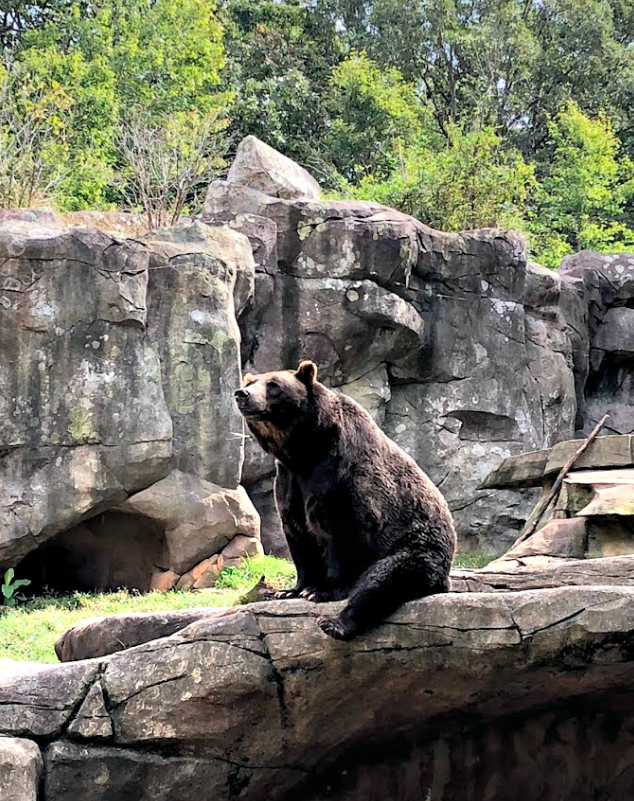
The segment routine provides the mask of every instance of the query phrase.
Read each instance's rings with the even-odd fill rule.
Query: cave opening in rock
[[[25,557],[15,568],[17,577],[29,579],[31,583],[25,591],[26,595],[37,595],[49,591],[57,593],[113,591],[122,588],[146,592],[150,590],[153,575],[163,566],[165,547],[164,531],[156,522],[142,516],[113,511],[107,511],[51,538]]]

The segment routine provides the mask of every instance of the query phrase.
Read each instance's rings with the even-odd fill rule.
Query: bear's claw
[[[277,591],[274,597],[276,600],[298,598],[302,598],[311,599],[310,596],[317,592],[314,587],[295,587],[290,589]]]
[[[273,596],[275,600],[279,600],[297,598],[299,593],[296,589],[291,589],[289,590],[284,590],[276,592]]]
[[[326,616],[318,618],[317,622],[321,629],[329,636],[335,639],[346,641],[352,639],[354,636],[354,631],[345,626],[342,622],[339,617],[324,617]]]

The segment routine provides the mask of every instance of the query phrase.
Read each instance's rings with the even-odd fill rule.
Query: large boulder
[[[160,566],[181,575],[205,558],[221,551],[235,538],[241,535],[260,540],[260,520],[244,488],[229,490],[174,469],[167,478],[136,494],[120,505],[119,511],[151,521],[160,529],[165,549]]]
[[[575,284],[583,295],[588,312],[589,357],[586,370],[584,415],[579,427],[587,434],[607,411],[610,415],[609,429],[618,434],[634,433],[634,418],[632,411],[634,404],[634,316],[632,309],[634,302],[634,253],[602,254],[590,251],[583,251],[563,260],[558,272],[571,284]]]
[[[302,198],[316,199],[320,197],[319,186],[312,176],[297,164],[254,136],[250,134],[240,142],[235,157],[228,174],[228,181],[262,191],[269,195],[291,199]]]
[[[86,619],[64,633],[55,643],[55,651],[61,662],[69,662],[105,656],[156,639],[167,637],[197,621],[208,617],[212,614],[220,615],[225,611],[223,607],[212,610],[204,608],[180,610],[149,614],[145,613],[126,613]]]
[[[0,709],[15,710],[0,717],[0,731],[10,735],[46,738],[44,801],[117,801],[150,795],[172,801],[192,801],[202,795],[222,801],[299,798],[362,799],[372,776],[379,787],[392,771],[393,792],[400,798],[451,800],[460,781],[475,801],[508,801],[517,797],[529,763],[538,775],[546,770],[556,721],[557,742],[569,770],[555,773],[541,797],[548,799],[590,799],[615,786],[625,794],[604,797],[627,798],[634,788],[630,763],[634,764],[629,722],[634,703],[630,689],[634,674],[631,645],[634,628],[634,590],[630,587],[582,586],[517,592],[454,593],[408,603],[374,630],[346,644],[327,638],[317,625],[317,615],[339,609],[339,604],[317,606],[305,601],[273,601],[210,614],[191,623],[183,615],[179,632],[99,659],[41,668],[25,677],[22,669],[0,676]],[[461,742],[485,743],[485,733],[514,748],[502,783],[491,751],[485,764],[450,754],[457,731]],[[603,759],[588,762],[587,741],[579,733],[586,727]],[[584,775],[583,794],[577,793],[566,777]],[[609,725],[592,724],[598,710],[610,717]]]
[[[81,231],[9,222],[0,228],[0,258],[3,264],[0,286],[0,441],[0,529],[0,564],[12,564],[41,542],[167,475],[172,455],[172,424],[164,398],[158,354],[146,337],[149,252],[143,244],[133,241],[120,241],[94,229]]]
[[[1,737],[0,742],[0,797],[6,801],[38,801],[40,782],[42,771],[42,759],[39,747],[31,740],[17,738]]]
[[[235,317],[253,303],[255,268],[249,239],[225,225],[184,224],[127,240],[90,226],[99,216],[85,215],[73,229],[50,210],[17,210],[0,216],[0,357],[4,367],[0,375],[0,565],[13,565],[39,547],[37,554],[21,565],[37,583],[68,590],[74,587],[112,589],[122,585],[145,589],[154,585],[157,565],[183,572],[224,547],[236,534],[258,537],[257,516],[239,486],[244,448],[243,423],[233,401],[233,389],[240,384],[240,334]],[[219,541],[168,547],[165,561],[162,531],[155,525],[130,526],[114,508],[167,476],[176,467],[172,485],[185,473],[202,487],[200,496],[236,497],[236,508],[248,509],[249,525],[237,513]],[[180,535],[191,522],[191,515],[181,520]],[[72,585],[59,587],[58,576],[65,576]],[[184,486],[181,508],[189,496]],[[172,514],[170,530],[179,526]],[[173,556],[179,546],[186,556]]]
[[[233,390],[240,385],[240,336],[235,315],[234,292],[240,305],[247,303],[253,290],[254,264],[248,239],[228,228],[214,229],[199,223],[150,232],[146,238],[151,251],[149,289],[148,335],[156,347],[161,365],[165,399],[173,425],[174,464],[179,469],[224,487],[236,488],[240,482],[243,453],[243,424],[233,398]]]

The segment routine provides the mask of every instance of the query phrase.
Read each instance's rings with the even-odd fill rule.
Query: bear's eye
[[[273,380],[268,382],[267,388],[271,394],[275,395],[280,393],[282,389],[281,385],[277,381]]]

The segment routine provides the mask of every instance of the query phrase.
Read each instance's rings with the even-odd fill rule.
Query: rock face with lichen
[[[511,232],[484,230],[451,235],[435,231],[406,215],[373,203],[320,201],[298,195],[291,199],[265,194],[251,186],[219,181],[211,185],[201,219],[211,222],[223,221],[248,236],[256,253],[256,295],[243,320],[242,367],[257,372],[295,364],[301,356],[317,360],[323,381],[361,401],[390,436],[421,464],[445,495],[455,516],[463,547],[500,551],[523,523],[532,505],[532,493],[480,491],[480,482],[505,456],[548,446],[573,435],[582,385],[578,380],[588,360],[586,299],[577,284],[527,261],[525,244]],[[263,518],[267,546],[277,552],[284,547],[271,497],[274,464],[248,441],[243,479]]]
[[[41,582],[54,587],[60,560],[70,572],[77,568],[69,554],[80,552],[79,562],[100,562],[84,579],[85,589],[130,586],[148,590],[155,570],[180,571],[175,580],[200,561],[223,549],[235,535],[260,538],[257,516],[243,490],[233,514],[210,511],[228,503],[240,482],[244,448],[241,418],[233,403],[232,390],[240,381],[240,336],[235,315],[252,299],[254,276],[253,258],[247,238],[229,229],[194,223],[154,232],[141,239],[123,239],[86,225],[69,227],[51,213],[34,216],[9,214],[0,222],[0,565],[14,565],[33,550],[55,539],[54,548],[42,561],[53,561]],[[125,511],[145,489],[179,475],[190,477],[177,503],[162,491],[162,509],[136,511],[135,526],[125,528]],[[160,512],[175,528],[188,534],[177,558]],[[210,539],[202,521],[194,519],[196,503],[202,504],[216,524],[217,537]],[[99,560],[93,543],[110,541],[111,548],[99,546],[109,557]],[[137,571],[145,549],[145,567]],[[175,508],[183,517],[174,523]],[[248,518],[245,527],[235,521]]]
[[[0,562],[13,563],[37,545],[83,519],[125,499],[127,495],[167,475],[172,454],[172,424],[164,398],[158,354],[146,338],[149,250],[137,241],[117,241],[97,230],[86,231],[8,223],[0,231],[0,304],[0,345],[2,368],[0,375],[0,509]]]
[[[19,564],[46,585],[58,574],[100,589],[127,584],[141,589],[204,588],[243,554],[262,553],[259,518],[245,486],[262,515],[268,550],[285,551],[271,496],[273,464],[246,440],[232,397],[243,367],[258,372],[314,358],[326,383],[357,398],[434,479],[449,500],[465,547],[502,551],[532,508],[526,477],[549,468],[545,450],[525,458],[512,481],[502,464],[503,491],[479,484],[506,457],[580,435],[608,410],[613,433],[634,433],[634,256],[583,253],[565,260],[557,274],[527,261],[524,244],[513,233],[487,230],[448,235],[377,204],[323,201],[311,176],[252,138],[243,145],[228,180],[211,185],[201,220],[146,233],[138,216],[82,214],[61,219],[48,210],[4,211],[0,217],[0,565]],[[229,610],[197,609],[86,620],[59,638],[59,665],[0,664],[0,796],[22,801],[200,801],[292,801],[367,801],[370,797],[436,801],[516,801],[530,788],[540,801],[620,801],[634,796],[634,649],[633,556],[585,560],[569,549],[531,568],[496,563],[487,570],[453,572],[452,593],[408,603],[374,630],[346,644],[324,636],[315,618],[340,609],[299,600],[257,603]]]
[[[588,431],[606,410],[611,412],[614,432],[629,433],[634,419],[634,359],[630,341],[634,335],[634,255],[603,256],[585,252],[567,258],[556,273],[527,260],[525,243],[512,232],[486,229],[453,234],[439,232],[408,216],[374,203],[322,201],[300,186],[291,194],[236,175],[210,186],[201,219],[225,223],[248,236],[256,255],[256,292],[241,321],[243,368],[258,372],[295,365],[301,356],[316,359],[324,382],[359,399],[391,437],[417,460],[441,489],[451,506],[464,550],[502,551],[514,539],[535,502],[533,491],[479,489],[484,477],[507,456],[545,448]],[[243,480],[262,515],[267,547],[283,553],[284,545],[272,500],[273,463],[247,440]]]
[[[585,380],[584,394],[580,426],[587,434],[607,411],[610,415],[608,428],[612,433],[625,434],[634,433],[634,255],[629,253],[606,255],[587,250],[564,259],[559,269],[562,278],[571,284],[583,298],[587,314],[587,330],[589,357],[579,372]]]

